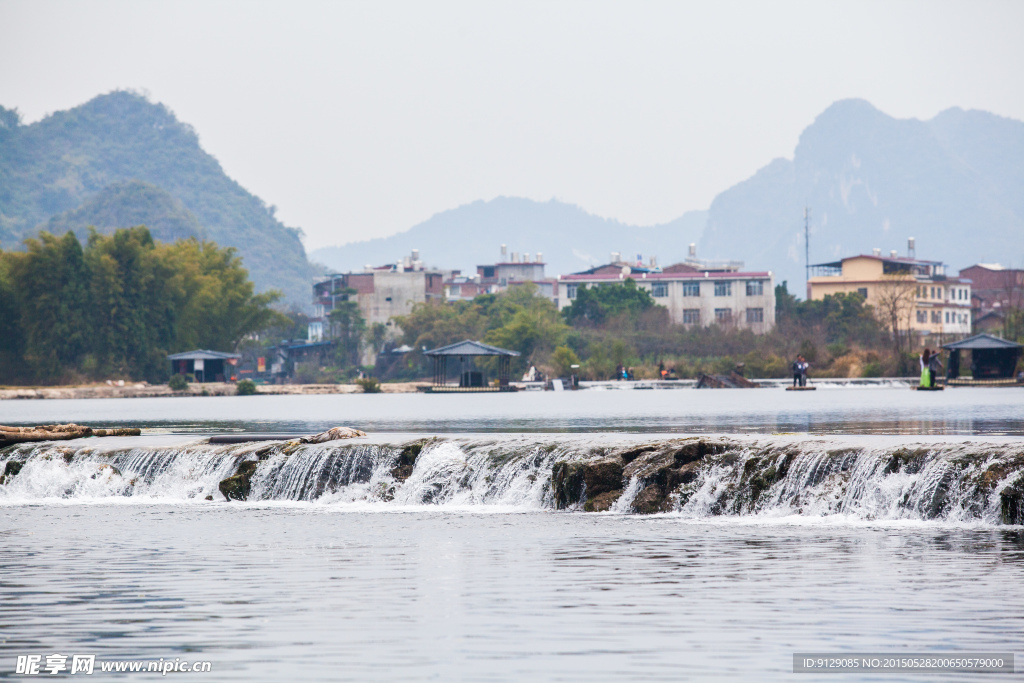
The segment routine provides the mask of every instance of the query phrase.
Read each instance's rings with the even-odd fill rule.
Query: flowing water
[[[96,653],[98,660],[207,660],[212,672],[180,674],[191,680],[815,680],[817,675],[791,673],[794,652],[1011,652],[1024,650],[1024,442],[1020,409],[1023,393],[1012,389],[951,392],[930,403],[906,389],[819,390],[820,402],[778,391],[577,392],[560,403],[549,393],[506,397],[350,396],[11,402],[0,405],[0,423],[143,424],[146,436],[16,445],[0,451],[0,678],[12,674],[17,654]],[[217,446],[202,435],[211,431],[312,431],[339,424],[386,427],[363,438],[317,444],[275,441]],[[834,674],[845,680],[924,680],[920,675]],[[999,675],[933,674],[927,680],[995,680]]]

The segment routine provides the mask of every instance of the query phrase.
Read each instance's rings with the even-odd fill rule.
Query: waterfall
[[[128,438],[92,438],[65,442],[22,444],[0,449],[0,503],[11,504],[50,500],[225,501],[227,494],[254,504],[263,501],[301,501],[322,504],[370,503],[385,506],[420,506],[583,511],[622,513],[673,513],[690,519],[723,516],[844,516],[866,520],[931,520],[993,524],[1024,524],[1024,441],[906,443],[866,437],[818,438],[797,436],[656,438],[592,435],[499,435],[384,441],[361,439],[313,444],[283,442],[213,445],[200,440],[174,446],[135,444]]]

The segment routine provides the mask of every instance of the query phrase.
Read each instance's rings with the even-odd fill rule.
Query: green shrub
[[[380,393],[381,389],[379,379],[371,377],[356,379],[355,383],[361,387],[363,393]]]
[[[256,383],[249,379],[242,379],[236,383],[236,394],[240,396],[255,395],[257,391]]]
[[[169,379],[168,385],[171,390],[177,392],[188,390],[188,381],[184,374],[175,374]]]

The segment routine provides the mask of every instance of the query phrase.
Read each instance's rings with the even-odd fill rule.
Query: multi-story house
[[[1008,312],[1024,309],[1024,270],[1008,268],[997,264],[977,264],[959,271],[960,278],[970,280],[972,284],[971,297],[973,318],[975,331],[984,332],[1003,332]]]
[[[775,326],[775,296],[772,272],[744,272],[740,263],[731,263],[719,270],[701,269],[698,262],[678,264],[661,269],[652,263],[651,267],[630,266],[616,262],[580,273],[560,276],[557,282],[557,303],[560,310],[572,305],[580,288],[623,282],[628,278],[650,293],[656,304],[668,309],[670,321],[674,324],[692,326],[706,326],[714,325],[747,328],[757,333],[769,332]]]
[[[313,286],[313,304],[314,312],[309,324],[308,337],[310,342],[323,340],[330,337],[328,316],[341,302],[348,301],[353,297],[358,304],[361,314],[368,324],[381,323],[393,328],[393,317],[410,314],[414,305],[435,299],[440,300],[443,295],[443,284],[448,274],[440,270],[425,268],[417,250],[413,250],[411,257],[407,257],[396,263],[378,267],[367,266],[364,272],[354,273],[332,274],[318,279]]]
[[[551,299],[555,296],[555,280],[546,278],[544,273],[545,265],[542,253],[537,252],[534,259],[529,253],[518,254],[514,252],[509,253],[506,245],[501,245],[501,261],[488,265],[478,265],[476,275],[463,276],[456,270],[444,284],[445,299],[449,301],[470,300],[481,294],[499,293],[511,287],[529,282],[538,286],[538,295]]]
[[[812,299],[822,299],[826,294],[858,293],[865,298],[866,303],[873,306],[880,317],[885,318],[894,310],[904,326],[922,339],[928,335],[963,335],[971,332],[971,280],[946,276],[944,263],[936,261],[919,260],[913,257],[901,257],[893,250],[889,256],[883,256],[878,248],[870,255],[860,255],[844,258],[838,261],[811,266],[811,276],[808,281],[808,296]]]

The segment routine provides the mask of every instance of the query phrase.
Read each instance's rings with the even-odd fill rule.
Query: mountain
[[[105,231],[142,223],[153,228],[155,235],[163,239],[187,235],[204,236],[222,245],[236,247],[258,290],[281,288],[286,300],[301,306],[308,306],[310,266],[300,239],[302,231],[284,226],[264,203],[226,175],[217,160],[201,148],[197,134],[164,106],[130,92],[118,91],[97,97],[78,107],[50,115],[38,122],[23,126],[16,111],[0,107],[0,244],[11,249],[40,229],[82,232],[90,222]]]
[[[377,265],[395,262],[415,248],[420,250],[422,259],[431,266],[460,269],[465,273],[475,273],[477,265],[498,261],[500,244],[507,244],[509,251],[534,255],[541,251],[547,264],[546,272],[549,276],[574,272],[607,262],[612,251],[622,252],[624,258],[635,258],[639,252],[646,260],[654,254],[662,265],[684,259],[689,244],[699,240],[705,219],[705,212],[690,212],[668,223],[647,227],[637,227],[589,214],[577,206],[553,200],[542,202],[512,197],[500,197],[487,201],[477,201],[438,214],[404,232],[384,238],[319,249],[311,252],[310,258],[336,271],[362,270],[366,264]]]
[[[181,202],[162,189],[141,181],[133,180],[108,186],[87,200],[76,209],[53,216],[41,227],[52,234],[61,235],[71,230],[83,241],[87,238],[90,225],[103,233],[111,232],[120,227],[146,225],[155,239],[166,242],[195,237],[201,240],[207,238],[206,232],[197,219]]]
[[[954,271],[980,261],[1024,262],[1024,123],[985,112],[948,109],[929,121],[895,119],[862,100],[842,100],[827,108],[801,135],[792,160],[778,158],[741,183],[719,194],[712,202],[699,250],[705,257],[743,259],[749,265],[774,269],[777,281],[789,280],[791,292],[802,293],[805,276],[803,214],[805,205],[811,210],[810,260],[812,264],[881,248],[885,254],[894,249],[905,255],[908,236],[916,237],[918,258],[945,261]]]

